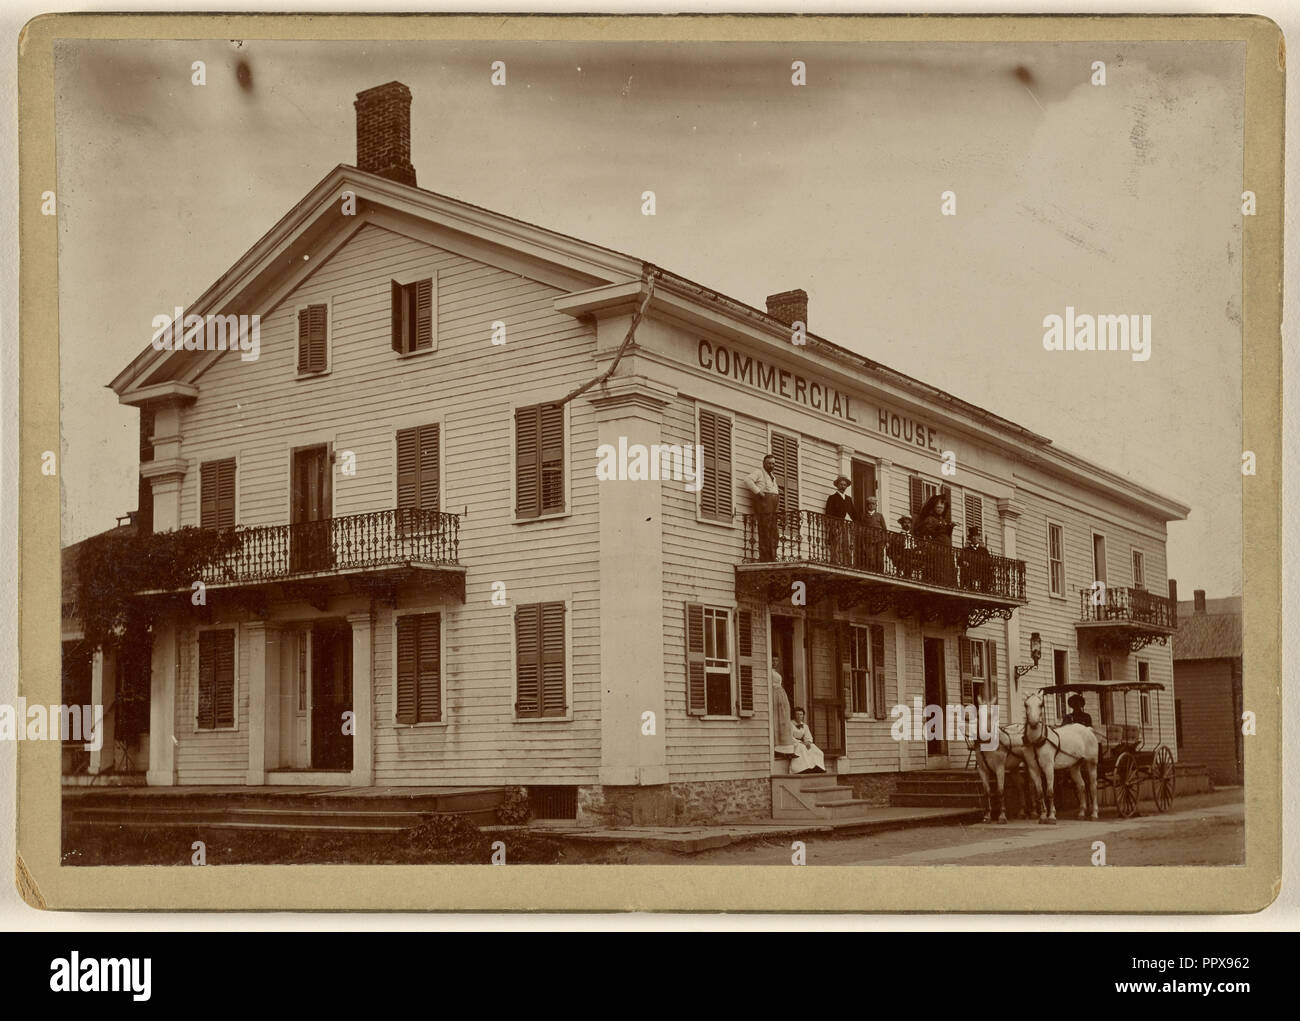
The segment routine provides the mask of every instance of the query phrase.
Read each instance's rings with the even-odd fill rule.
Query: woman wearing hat
[[[1062,725],[1076,723],[1092,728],[1091,715],[1084,711],[1085,699],[1082,693],[1075,692],[1068,698],[1067,703],[1071,707],[1071,712],[1066,714]]]

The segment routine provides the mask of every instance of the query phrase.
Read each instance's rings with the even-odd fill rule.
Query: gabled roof
[[[1241,658],[1242,652],[1241,597],[1230,597],[1206,600],[1206,612],[1195,613],[1193,601],[1179,601],[1178,606],[1178,630],[1173,637],[1173,657],[1175,661],[1202,659]]]
[[[809,332],[804,349],[791,351],[788,326],[765,312],[640,259],[444,195],[340,163],[184,311],[186,315],[236,314],[270,310],[337,250],[367,220],[362,216],[341,216],[341,193],[354,192],[359,211],[394,210],[448,230],[486,252],[509,253],[547,271],[541,276],[571,292],[556,305],[576,315],[638,299],[646,277],[655,274],[657,306],[674,294],[679,309],[685,302],[724,316],[770,341],[780,337],[787,357],[820,358],[840,365],[870,390],[904,398],[945,420],[977,425],[996,444],[1050,473],[1080,480],[1165,521],[1186,518],[1191,508],[1054,445],[1050,439],[972,403]],[[197,396],[196,379],[224,353],[205,351],[158,351],[148,344],[109,384],[122,403],[140,405],[161,398],[192,400]]]

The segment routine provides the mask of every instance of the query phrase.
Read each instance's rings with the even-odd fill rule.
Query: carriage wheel
[[[1162,812],[1168,811],[1173,804],[1175,785],[1175,767],[1171,751],[1165,745],[1159,745],[1155,751],[1151,772],[1153,793],[1157,811]]]
[[[1116,760],[1112,784],[1115,794],[1115,800],[1119,815],[1123,818],[1130,818],[1137,813],[1140,780],[1136,762],[1132,754],[1124,751]]]

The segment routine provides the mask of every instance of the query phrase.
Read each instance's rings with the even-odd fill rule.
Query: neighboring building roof
[[[1196,613],[1193,601],[1178,601],[1178,630],[1173,637],[1173,657],[1174,661],[1203,659],[1240,658],[1242,653],[1241,597],[1206,599],[1206,612]]]

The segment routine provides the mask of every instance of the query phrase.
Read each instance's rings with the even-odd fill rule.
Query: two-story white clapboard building
[[[185,312],[190,315],[260,315],[260,353],[146,348],[110,383],[123,403],[141,408],[146,436],[141,520],[158,532],[186,525],[237,529],[240,550],[205,575],[206,605],[168,601],[151,639],[149,784],[529,785],[540,811],[590,818],[684,821],[771,813],[828,814],[826,794],[805,794],[774,747],[772,703],[804,706],[830,773],[857,795],[836,812],[862,811],[908,772],[966,765],[965,745],[891,736],[892,707],[995,700],[1011,714],[1030,685],[1101,678],[1173,683],[1167,636],[1176,625],[1166,589],[1165,526],[1189,508],[1057,448],[1049,439],[817,336],[793,344],[791,323],[809,318],[802,291],[776,294],[763,312],[643,261],[419,188],[409,160],[410,91],[395,81],[357,96],[357,166],[339,165]],[[665,444],[681,478],[599,480],[602,444],[618,451]],[[953,500],[953,547],[902,537],[898,520],[946,485]],[[773,544],[766,541],[744,480],[773,451],[783,491]],[[837,525],[822,514],[836,475],[850,477],[856,518],[874,494],[890,532]],[[990,550],[976,558],[959,551],[971,525],[981,526]],[[773,698],[777,668],[787,697]]]

